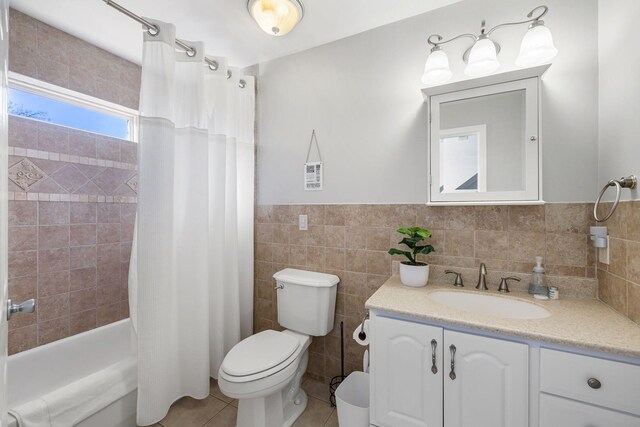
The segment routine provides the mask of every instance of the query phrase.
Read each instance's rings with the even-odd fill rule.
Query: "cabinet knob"
[[[592,388],[593,389],[600,389],[602,385],[600,381],[598,379],[594,378],[589,378],[587,382],[588,386]]]

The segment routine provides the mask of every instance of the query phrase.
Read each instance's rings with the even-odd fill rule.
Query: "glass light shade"
[[[453,74],[450,69],[448,57],[444,51],[440,49],[436,50],[433,50],[429,55],[426,61],[422,82],[427,85],[436,85],[444,83],[451,79]]]
[[[529,67],[539,65],[548,62],[554,58],[558,52],[554,45],[552,35],[549,29],[542,24],[538,24],[530,28],[525,35],[522,41],[519,55],[516,60],[517,67]]]
[[[493,73],[501,66],[497,58],[497,53],[495,44],[488,38],[480,38],[473,46],[470,52],[467,65],[464,71],[467,76],[474,77],[483,76]]]
[[[303,13],[302,4],[296,0],[250,0],[248,4],[248,8],[251,15],[263,31],[274,36],[282,36],[288,33],[299,23],[302,18]]]

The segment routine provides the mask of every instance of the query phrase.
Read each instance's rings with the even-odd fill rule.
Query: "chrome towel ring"
[[[637,186],[637,178],[635,175],[631,175],[628,177],[624,177],[618,180],[614,179],[610,180],[603,188],[600,193],[596,201],[594,206],[593,213],[594,217],[597,222],[603,222],[608,220],[612,215],[615,211],[619,203],[621,195],[621,189],[624,188],[635,189]],[[603,196],[607,190],[611,186],[616,186],[616,195],[615,200],[610,210],[603,218],[599,218],[597,212],[600,203]]]

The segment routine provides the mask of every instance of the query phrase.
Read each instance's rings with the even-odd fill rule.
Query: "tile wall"
[[[9,324],[9,353],[13,354],[128,317],[127,277],[137,198],[137,144],[24,118],[10,116],[9,124],[9,297],[16,301],[37,298],[37,313],[16,315]],[[140,67],[12,9],[10,13],[10,70],[37,79],[137,109],[140,78]]]
[[[9,69],[14,72],[128,107],[137,110],[139,102],[140,74],[139,66],[101,49],[80,39],[37,20],[14,9],[10,9],[9,22]]]
[[[544,256],[549,282],[559,287],[562,294],[596,298],[597,291],[595,251],[588,243],[588,227],[591,221],[590,204],[549,204],[544,206],[431,207],[422,205],[261,205],[256,207],[255,280],[255,304],[254,309],[255,331],[278,327],[273,273],[285,267],[301,268],[331,273],[340,276],[336,313],[336,328],[326,337],[314,339],[310,352],[309,375],[325,381],[340,373],[340,358],[339,322],[344,321],[346,338],[363,319],[365,300],[393,274],[397,274],[399,258],[388,256],[387,250],[401,240],[395,231],[398,226],[420,225],[434,232],[431,242],[437,251],[425,258],[432,265],[431,280],[452,281],[452,277],[443,274],[446,267],[461,271],[467,286],[475,286],[480,262],[486,262],[489,272],[488,285],[496,289],[501,275],[518,274],[524,281],[511,287],[525,289],[537,254]],[[361,368],[363,349],[349,339],[345,339],[347,373]],[[309,231],[298,231],[298,214],[308,214]]]
[[[604,302],[633,321],[640,324],[640,201],[621,202],[616,211],[609,221],[604,224],[608,226],[610,239],[610,261],[608,265],[598,262],[598,271],[599,298]],[[612,204],[606,204],[603,208],[603,213],[610,208]]]

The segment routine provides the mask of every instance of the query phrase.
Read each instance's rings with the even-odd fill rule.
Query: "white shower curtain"
[[[254,156],[253,135],[255,110],[254,79],[226,66],[224,58],[215,58],[220,65],[215,72],[203,63],[204,47],[203,43],[190,43],[197,49],[194,58],[175,50],[175,26],[153,20],[161,30],[155,37],[145,33],[142,72],[140,111],[138,219],[130,270],[129,286],[131,315],[138,338],[138,425],[150,425],[163,418],[173,402],[183,396],[205,398],[209,392],[209,375],[215,377],[226,352],[242,338],[252,333],[253,275],[253,232]],[[238,87],[241,79],[245,88]]]

